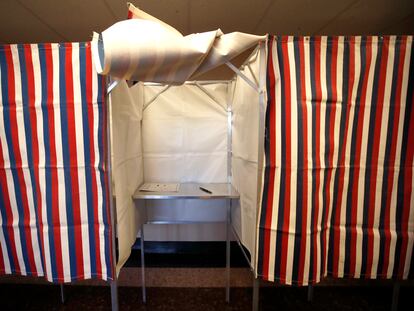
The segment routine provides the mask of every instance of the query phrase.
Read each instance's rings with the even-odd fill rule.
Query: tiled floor
[[[349,310],[390,310],[392,292],[392,288],[387,286],[372,286],[342,287],[316,287],[314,291],[314,303],[309,303],[306,299],[307,292],[306,288],[281,287],[262,287],[260,293],[260,310],[332,310],[336,311]],[[155,311],[164,310],[197,311],[210,310],[214,311],[227,310],[251,310],[251,302],[252,292],[251,288],[233,288],[231,294],[231,304],[224,303],[224,288],[148,288],[148,305],[143,305],[141,301],[141,289],[137,287],[119,287],[119,293],[120,310],[138,310]],[[49,285],[0,284],[0,310],[110,310],[110,292],[108,287],[98,286],[66,286],[67,301],[63,306],[60,301],[60,290],[58,286]],[[413,287],[402,287],[400,297],[400,310],[413,310],[414,303],[412,299]]]

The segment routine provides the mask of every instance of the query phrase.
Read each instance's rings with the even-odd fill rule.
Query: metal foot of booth
[[[398,282],[394,282],[393,289],[392,303],[391,307],[391,311],[397,311],[398,309],[398,304],[400,288],[400,282],[396,281]]]
[[[254,278],[253,283],[253,295],[252,310],[254,311],[258,311],[259,309],[259,292],[260,282],[258,278]]]
[[[117,281],[111,281],[110,285],[111,291],[111,299],[112,311],[118,311],[119,307],[118,306],[118,292]]]
[[[307,298],[308,302],[313,302],[313,293],[314,289],[313,285],[309,285],[308,287]]]
[[[60,284],[60,290],[61,300],[62,304],[65,304],[66,300],[64,286],[63,284]]]

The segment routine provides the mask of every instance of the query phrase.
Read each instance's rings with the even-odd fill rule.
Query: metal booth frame
[[[225,63],[231,70],[257,92],[259,99],[259,106],[257,118],[259,123],[258,136],[258,160],[257,183],[256,224],[258,219],[259,205],[261,201],[261,193],[263,173],[264,149],[264,134],[266,102],[266,79],[267,53],[266,48],[267,44],[267,40],[260,42],[240,68],[247,68],[253,77],[253,81],[229,61]],[[230,302],[230,234],[232,232],[244,256],[248,263],[254,279],[253,286],[253,302],[252,306],[253,310],[258,310],[259,281],[255,271],[253,258],[255,261],[254,250],[250,260],[242,245],[240,238],[237,233],[231,222],[232,199],[230,198],[227,203],[226,232],[226,302]],[[228,128],[227,135],[227,181],[230,185],[232,181],[232,114],[233,114],[231,102],[230,92],[228,92],[227,105],[227,124]],[[111,105],[110,94],[117,85],[119,80],[110,81],[108,78],[107,83],[107,107],[108,111],[107,126],[107,137],[108,155],[111,155],[111,125],[110,119]],[[142,292],[143,302],[146,303],[145,270],[144,245],[144,231],[142,225],[140,230],[141,234],[141,266]],[[112,240],[115,271],[116,270],[116,249],[115,244],[116,224],[114,219],[116,214],[112,200],[110,203],[112,228]],[[118,311],[118,303],[117,276],[115,272],[114,278],[111,282],[111,292],[112,310]],[[188,84],[194,84],[217,104],[215,97],[202,85],[211,83],[226,82],[224,81],[206,81],[201,83],[197,81],[185,82]],[[143,111],[150,106],[156,99],[161,94],[169,89],[172,85],[166,85],[163,89],[146,103],[144,104]],[[259,56],[259,77],[256,77],[249,64],[257,58]],[[112,197],[112,170],[109,157],[108,169],[108,173],[110,197]],[[148,85],[162,85],[158,83],[145,83]],[[257,55],[253,60],[248,60],[255,54]],[[172,225],[184,222],[171,222]],[[167,221],[163,224],[171,223]]]

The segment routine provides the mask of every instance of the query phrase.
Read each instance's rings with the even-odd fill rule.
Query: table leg
[[[110,282],[111,293],[111,297],[112,311],[118,311],[119,308],[118,303],[118,291],[117,282],[118,281],[114,280]]]
[[[141,228],[140,247],[141,245],[141,273],[142,293],[142,300],[145,305],[146,302],[146,293],[145,274],[145,258],[144,239],[144,225],[142,225]]]
[[[258,278],[254,278],[253,283],[253,297],[252,310],[254,311],[258,311],[259,309],[259,288],[260,282]]]
[[[226,302],[229,303],[230,301],[230,231],[231,227],[230,229],[231,205],[231,198],[227,204],[227,208],[226,227]]]

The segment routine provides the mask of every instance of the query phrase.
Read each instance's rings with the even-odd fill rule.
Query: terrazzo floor
[[[337,311],[348,310],[390,310],[392,293],[392,288],[388,286],[367,286],[341,287],[315,287],[314,292],[314,299],[313,303],[307,302],[307,288],[279,287],[262,287],[260,291],[260,310],[333,310]],[[152,311],[171,310],[190,311],[251,310],[252,288],[233,288],[231,292],[231,304],[224,303],[224,288],[159,288],[153,287],[147,289],[148,301],[144,306],[141,301],[141,287],[119,287],[119,302],[120,310],[141,310]],[[60,286],[52,285],[0,284],[0,310],[110,310],[110,291],[108,287],[100,286],[65,286],[67,299],[66,303],[62,304],[60,300]],[[403,286],[400,293],[399,310],[414,310],[414,287]]]

